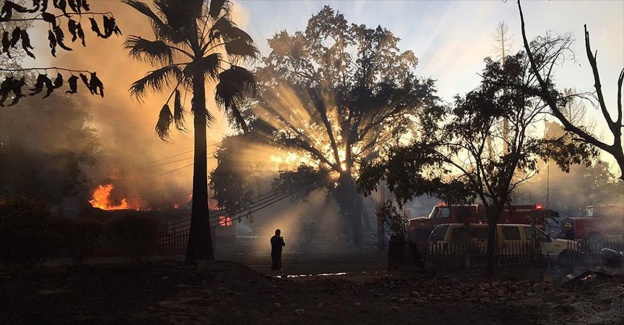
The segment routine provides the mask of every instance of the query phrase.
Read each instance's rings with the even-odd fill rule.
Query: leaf
[[[66,91],[66,93],[73,94],[77,92],[77,83],[79,78],[77,76],[73,75],[68,79],[68,83],[70,90],[68,91]]]
[[[57,20],[55,15],[47,12],[43,12],[41,15],[43,20],[53,25],[54,28],[56,26],[56,22]]]
[[[33,91],[30,95],[32,96],[37,94],[42,91],[44,84],[44,79],[48,78],[47,77],[46,75],[40,74],[38,77],[34,86],[34,88],[29,89],[32,91]]]
[[[103,84],[99,78],[97,76],[95,72],[92,72],[90,76],[91,78],[89,86],[91,93],[96,94],[100,94],[103,99],[104,96],[104,89]]]
[[[174,112],[173,116],[176,126],[177,129],[181,131],[185,131],[184,122],[184,109],[181,103],[180,95],[180,91],[177,89],[175,89],[174,104]]]
[[[31,44],[29,35],[28,34],[26,30],[23,30],[21,31],[22,47],[27,54],[28,55],[32,58],[35,59],[35,55],[31,52],[30,53],[30,49],[34,49]]]
[[[170,65],[148,72],[146,76],[134,82],[130,88],[131,95],[141,99],[145,94],[146,90],[151,89],[151,90],[160,91],[174,79],[178,80],[184,77],[177,65]]]
[[[63,78],[62,74],[58,73],[58,74],[54,81],[53,86],[56,89],[62,87],[63,83]]]
[[[56,46],[57,44],[55,35],[53,31],[49,30],[48,33],[48,35],[49,45],[51,49],[51,53],[53,57],[56,57]]]
[[[224,9],[224,5],[226,4],[227,0],[212,0],[211,2],[210,0],[209,15],[213,18],[217,18],[219,15],[222,9]]]
[[[100,38],[105,38],[101,31],[100,30],[99,25],[98,27],[97,21],[93,18],[89,18],[91,25],[91,30],[97,34],[97,36],[102,37]]]
[[[44,80],[44,84],[46,87],[46,94],[41,98],[45,98],[44,99],[50,96],[54,89],[55,89],[51,80],[46,76],[46,77]]]
[[[91,94],[93,94],[93,90],[92,92],[89,81],[87,76],[81,73],[79,75],[81,80],[82,80],[86,87],[90,90]]]
[[[72,49],[65,45],[63,41],[64,39],[64,34],[62,29],[60,26],[56,26],[55,28],[54,26],[54,31],[56,38],[57,44],[63,49],[67,51],[72,51]]]
[[[16,27],[13,31],[12,33],[11,42],[11,47],[15,47],[15,46],[20,39],[21,37],[21,29],[20,27]]]
[[[76,13],[80,14],[81,12],[81,8],[78,4],[76,0],[68,0],[68,4],[71,9]]]
[[[137,59],[142,59],[151,63],[171,64],[173,61],[173,55],[170,47],[164,42],[160,40],[151,41],[138,36],[130,35],[124,44],[124,47],[129,50],[130,55]]]
[[[25,84],[25,77],[22,77],[22,78],[18,80],[13,82],[11,86],[11,90],[15,95],[15,96],[13,100],[8,106],[12,106],[16,104],[17,104],[20,99],[21,98],[26,96],[22,94],[22,90],[21,89]]]
[[[78,36],[77,35],[77,27],[79,24],[79,23],[72,19],[69,19],[68,22],[68,30],[72,37],[71,41],[73,42],[77,40]]]
[[[2,43],[2,51],[3,53],[7,53],[8,57],[11,58],[10,49],[11,43],[9,35],[9,32],[5,32],[7,31],[3,32]]]
[[[54,7],[55,7],[62,11],[63,13],[66,17],[70,17],[67,13],[66,9],[67,5],[67,4],[66,0],[53,0]]]
[[[159,114],[159,118],[155,127],[155,130],[158,136],[163,140],[167,141],[170,137],[170,126],[173,120],[173,116],[168,105],[169,104],[165,104],[161,110]]]
[[[76,26],[76,32],[79,39],[80,37],[83,47],[86,47],[85,36],[84,32],[80,23],[79,22]]]

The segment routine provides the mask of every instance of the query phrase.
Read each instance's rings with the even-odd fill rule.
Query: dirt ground
[[[44,267],[31,270],[2,268],[0,272],[0,324],[273,324],[534,324],[624,324],[624,281],[623,277],[591,274],[574,284],[534,282],[499,273],[495,278],[486,279],[476,273],[448,274],[423,274],[418,272],[353,274],[343,275],[277,278],[261,274],[239,263],[219,261],[195,268],[172,261],[161,261],[138,266],[126,265],[99,265]]]

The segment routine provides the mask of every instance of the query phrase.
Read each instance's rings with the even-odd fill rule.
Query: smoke
[[[114,184],[112,195],[117,204],[124,198],[143,202],[141,208],[162,208],[185,203],[192,190],[193,136],[192,116],[189,112],[192,93],[181,93],[186,112],[187,131],[183,133],[173,130],[170,143],[164,142],[157,137],[154,129],[160,109],[165,104],[171,88],[161,94],[150,93],[142,103],[130,97],[129,90],[131,84],[155,68],[146,63],[133,60],[122,46],[128,35],[137,35],[153,40],[153,33],[146,18],[131,8],[117,1],[98,1],[92,5],[92,12],[112,12],[124,36],[100,39],[85,26],[87,47],[83,48],[79,42],[71,43],[72,52],[61,51],[53,64],[60,67],[95,71],[104,84],[105,98],[89,95],[85,103],[91,116],[90,126],[96,130],[101,146],[93,166],[85,169],[94,189],[100,184]],[[209,126],[208,135],[209,170],[215,167],[211,156],[223,134],[229,131],[224,114],[215,108],[212,86],[208,85],[207,92],[209,110],[216,118]],[[88,93],[86,89],[79,83],[79,92]],[[86,15],[82,24],[90,27]],[[45,50],[41,42],[38,48]]]

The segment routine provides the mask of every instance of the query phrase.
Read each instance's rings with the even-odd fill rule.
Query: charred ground
[[[478,271],[460,274],[382,273],[356,273],[338,276],[321,276],[277,278],[262,274],[236,262],[219,261],[197,268],[170,261],[136,265],[113,265],[48,267],[28,270],[3,268],[0,274],[0,323],[20,324],[63,323],[115,324],[126,323],[158,324],[163,323],[236,324],[381,324],[602,324],[622,324],[622,295],[624,288],[623,277],[593,274],[572,284],[534,282],[518,274],[528,274],[519,270],[500,272],[496,278],[482,278]]]

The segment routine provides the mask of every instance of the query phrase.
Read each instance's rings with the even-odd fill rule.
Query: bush
[[[72,219],[59,217],[52,220],[52,228],[55,235],[54,239],[57,256],[70,257],[77,264],[81,264],[88,256],[93,256],[102,233],[102,223],[95,221]]]
[[[49,257],[53,234],[52,233],[49,226],[51,214],[46,204],[22,197],[15,198],[0,198],[0,261],[7,263],[15,263],[31,265],[42,261]]]
[[[159,224],[155,219],[138,216],[120,216],[107,221],[104,226],[104,232],[107,244],[111,245],[119,253],[128,258],[133,262],[141,262],[148,256],[152,255],[156,252],[157,246],[157,239]]]

